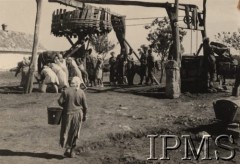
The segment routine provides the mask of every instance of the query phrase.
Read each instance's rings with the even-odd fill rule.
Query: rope
[[[143,18],[139,17],[141,18],[128,18],[124,20],[137,20],[150,19],[162,18],[166,18],[164,17],[141,17]],[[183,16],[178,16],[181,17],[185,17]]]
[[[196,54],[198,50],[198,31],[196,31]]]
[[[190,49],[190,53],[192,56],[192,39],[193,41],[192,34],[192,27],[191,30],[191,35],[190,46],[191,44]]]

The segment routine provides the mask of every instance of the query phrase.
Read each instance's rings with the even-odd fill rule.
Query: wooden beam
[[[69,0],[47,0],[50,2],[57,2],[61,4],[66,5],[73,7],[82,8],[84,7],[84,4],[82,2],[74,0],[73,1]]]
[[[113,5],[131,5],[136,6],[153,7],[165,7],[167,3],[159,3],[149,2],[133,1],[116,0],[69,0],[47,0],[50,2],[55,2],[70,6],[74,7],[73,5],[77,5],[75,7],[78,7],[80,3],[81,4],[85,3],[96,4]]]
[[[71,52],[70,52],[66,54],[64,54],[64,58],[69,57],[70,57],[82,47],[80,46],[81,47],[76,46],[71,48]]]
[[[72,46],[76,45],[73,43],[71,39],[68,35],[64,35]]]
[[[124,39],[125,43],[129,46],[130,49],[132,49],[132,51],[138,60],[140,61],[140,59],[136,52],[135,52],[131,46],[126,39]]]
[[[33,84],[34,74],[36,66],[37,60],[37,53],[39,40],[38,35],[39,37],[39,28],[40,24],[41,12],[42,0],[36,0],[37,6],[37,10],[35,24],[34,39],[33,44],[32,57],[30,67],[28,74],[28,77],[27,84],[24,89],[24,92],[27,93],[31,93],[33,88]]]
[[[66,5],[74,7],[78,7],[82,4],[86,3],[93,4],[113,5],[126,5],[135,6],[152,7],[158,7],[165,8],[169,6],[169,5],[173,5],[173,3],[165,3],[151,2],[135,1],[117,0],[48,0],[48,2],[55,2]],[[179,6],[184,6],[188,5],[188,6],[193,8],[198,6],[191,4],[179,4]]]

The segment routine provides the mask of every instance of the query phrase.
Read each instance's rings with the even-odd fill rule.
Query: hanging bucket
[[[55,125],[59,125],[61,121],[62,112],[62,108],[58,107],[49,107],[47,108],[48,114],[48,124]]]
[[[227,100],[218,100],[214,102],[213,101],[214,110],[216,118],[222,121],[227,124],[229,123],[233,123],[231,122],[236,121],[236,117],[238,112],[238,105],[231,101]]]

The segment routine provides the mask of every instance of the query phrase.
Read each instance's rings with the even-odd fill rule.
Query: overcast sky
[[[0,0],[0,24],[4,23],[8,25],[8,30],[17,31],[33,34],[34,30],[35,19],[36,13],[36,0]],[[240,11],[237,10],[237,6],[238,0],[208,0],[207,5],[207,34],[213,41],[215,36],[218,32],[225,31],[237,31],[238,28],[240,28]],[[40,41],[47,49],[52,50],[65,50],[70,48],[70,44],[65,38],[55,37],[50,33],[51,22],[51,18],[53,11],[60,8],[65,8],[71,10],[73,8],[55,3],[49,3],[48,0],[43,0],[42,13],[40,31]],[[126,19],[133,18],[158,17],[162,17],[166,15],[165,9],[161,8],[148,8],[132,6],[104,6],[110,8],[113,12],[121,14],[126,15]],[[147,32],[144,28],[144,24],[140,26],[127,26],[126,38],[136,51],[141,44],[147,44],[146,38]],[[184,40],[185,53],[190,53],[191,42],[190,31],[188,31],[188,34]],[[151,23],[151,19],[145,19],[143,20],[133,21],[127,20],[126,25]],[[189,3],[198,5],[202,10],[202,0],[178,0],[182,3]],[[194,42],[192,45],[192,52],[196,51],[196,47],[199,46],[195,44],[197,35],[193,30],[192,37]],[[117,40],[112,32],[109,36],[110,40],[116,43]],[[167,2],[166,0],[150,0],[153,2]],[[201,38],[201,33],[198,34],[199,39],[198,43],[200,44]],[[174,2],[174,0],[169,0],[168,2]]]

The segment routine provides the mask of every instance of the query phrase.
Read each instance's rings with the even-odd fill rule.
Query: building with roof
[[[8,70],[12,68],[17,66],[17,63],[23,59],[23,57],[27,57],[32,55],[33,40],[34,36],[30,34],[27,34],[22,32],[8,31],[5,24],[2,24],[2,30],[0,30],[0,70]],[[45,51],[45,48],[41,45],[43,44],[39,44],[38,51],[39,52]]]

